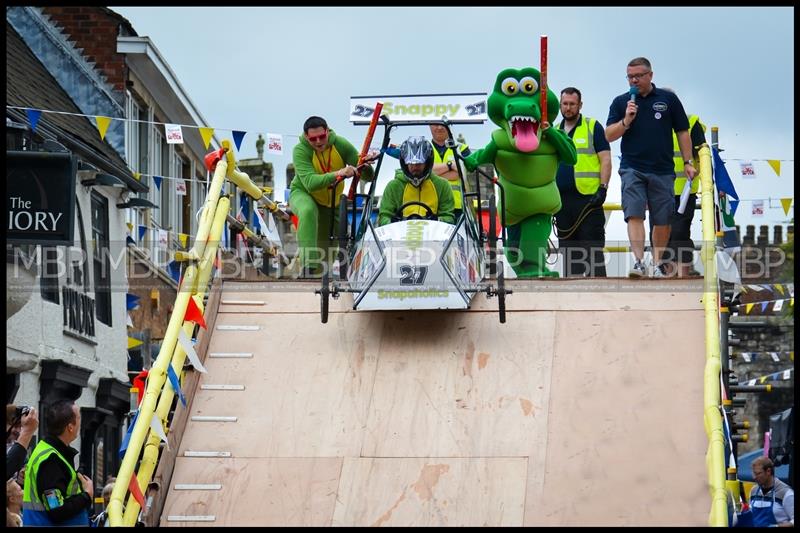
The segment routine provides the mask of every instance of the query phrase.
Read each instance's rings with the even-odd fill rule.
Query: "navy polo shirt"
[[[638,106],[637,115],[630,127],[622,136],[620,168],[631,168],[644,172],[659,174],[674,174],[673,149],[672,132],[685,131],[689,129],[689,122],[681,102],[674,93],[659,89],[653,84],[653,90],[646,96],[637,95],[635,102]],[[610,106],[607,126],[618,122],[623,119],[631,95],[627,92],[613,99]]]
[[[572,193],[583,196],[578,191],[575,184],[574,173],[574,166],[560,163],[556,175],[557,186],[562,194],[567,193]],[[605,137],[604,129],[599,121],[595,121],[595,125],[593,133],[594,152],[610,151],[610,146]],[[574,138],[575,131],[580,124],[585,118],[580,114],[579,121],[573,129],[568,134],[569,138]],[[565,128],[565,122],[563,118],[558,127],[563,131]]]

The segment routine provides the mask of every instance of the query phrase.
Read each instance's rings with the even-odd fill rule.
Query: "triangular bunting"
[[[742,352],[742,357],[744,361],[749,363],[750,362],[752,361],[750,353],[746,352]]]
[[[142,225],[140,225],[139,228],[139,241],[140,241],[144,238],[147,228],[146,226]]]
[[[126,295],[126,310],[132,310],[137,308],[139,304],[140,297],[134,294],[128,293]]]
[[[777,176],[780,176],[780,168],[781,164],[780,160],[767,160],[767,161],[770,166],[775,172]]]
[[[784,295],[784,289],[782,285],[783,284],[775,284],[775,287],[780,294],[783,295]]]
[[[203,314],[195,300],[193,295],[189,296],[189,300],[184,318],[184,321],[189,321],[194,322],[198,325],[204,329],[207,329]]]
[[[186,248],[188,243],[189,235],[184,233],[179,233],[178,236],[182,247]]]
[[[154,184],[155,184],[157,189],[160,191],[160,186],[163,178],[160,176],[158,176],[154,175],[153,178]]]
[[[123,458],[127,449],[130,438],[137,419],[139,413],[138,409],[134,414],[133,418],[129,421],[128,427],[124,436],[118,452],[119,459]]]
[[[127,344],[127,349],[129,350],[137,347],[143,344],[143,341],[130,337],[128,337]]]
[[[128,230],[132,232],[133,230],[133,223],[130,222],[126,223]]]
[[[167,438],[161,420],[155,413],[151,420],[151,425],[150,423],[151,430],[155,432],[159,437],[162,441],[166,443],[166,447],[169,451],[169,446]]]
[[[243,139],[246,134],[246,132],[242,131],[232,131],[232,133],[237,151],[237,152],[240,151],[241,144]]]
[[[761,303],[761,311],[764,312],[765,312],[769,305],[769,301],[764,301],[762,302]]]
[[[712,147],[714,165],[713,166],[714,178],[719,192],[724,192],[735,199],[739,200],[738,194],[737,194],[726,168],[719,154],[719,150]]]
[[[184,396],[180,387],[180,381],[171,364],[168,367],[167,373],[169,381],[173,389],[178,396],[182,403],[185,408],[187,406],[187,402]]]
[[[136,477],[135,472],[131,472],[131,477],[128,488],[131,494],[140,506],[143,512],[145,512],[145,501],[140,488],[138,481]]]
[[[101,139],[104,139],[106,133],[112,119],[108,117],[102,116],[95,116],[96,126],[101,137]]]
[[[214,128],[206,127],[200,127],[199,130],[204,143],[205,148],[208,149],[214,132]]]
[[[785,215],[789,216],[788,215],[792,204],[793,198],[789,197],[790,198],[781,198],[780,201],[784,211]]]
[[[773,307],[773,311],[775,312],[779,312],[782,310],[783,306],[784,300],[776,300]]]
[[[141,173],[139,172],[134,172],[134,178],[138,181],[142,180],[141,179]]]
[[[745,306],[745,314],[749,314],[752,309],[754,305],[753,303],[747,303]]]
[[[731,199],[733,200],[729,200],[730,214],[731,216],[735,216],[736,211],[740,202],[739,200]]]
[[[31,109],[27,109],[26,114],[30,124],[31,130],[35,132],[36,127],[40,118],[42,112],[39,110]]]
[[[199,359],[192,343],[183,329],[179,329],[178,342],[184,350],[192,366],[199,372],[206,373],[207,371],[202,364]]]
[[[132,319],[132,318],[129,313],[126,313],[127,318],[126,321],[126,326],[129,327],[134,327],[134,325]]]

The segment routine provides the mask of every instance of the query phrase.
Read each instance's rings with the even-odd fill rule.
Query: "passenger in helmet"
[[[419,218],[433,218],[451,224],[455,223],[453,194],[448,181],[432,172],[434,161],[433,149],[430,142],[422,136],[408,138],[399,148],[399,158],[401,168],[397,170],[394,179],[388,183],[381,197],[378,225],[388,224],[394,219]],[[398,214],[400,207],[410,202],[419,202],[425,205],[414,204],[407,206]]]

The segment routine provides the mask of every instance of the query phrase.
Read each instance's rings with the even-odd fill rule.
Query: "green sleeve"
[[[359,153],[356,149],[348,140],[341,136],[337,136],[335,145],[345,163],[353,166],[357,166],[359,157]],[[365,181],[371,181],[374,175],[374,169],[368,165],[361,170],[361,179]]]
[[[451,224],[455,224],[455,218],[454,209],[455,211],[454,198],[450,184],[443,178],[436,181],[436,185],[439,203],[437,216],[439,221],[445,222]]]
[[[378,227],[390,223],[393,216],[401,205],[402,197],[402,191],[405,185],[396,178],[389,182],[385,188],[380,203],[379,210]]]
[[[473,171],[480,165],[488,163],[494,163],[497,151],[497,146],[492,138],[489,143],[485,147],[472,152],[469,156],[465,158],[465,165],[468,171]]]
[[[295,169],[295,179],[299,180],[303,187],[308,192],[314,192],[325,188],[334,183],[336,172],[331,172],[323,174],[318,174],[312,163],[313,152],[312,148],[297,144],[293,150],[293,162]]]

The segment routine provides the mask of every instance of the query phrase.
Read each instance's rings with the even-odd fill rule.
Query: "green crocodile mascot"
[[[556,172],[560,162],[573,166],[578,159],[574,143],[563,130],[549,127],[541,128],[540,92],[539,88],[540,72],[531,66],[520,69],[507,68],[498,74],[492,93],[488,97],[488,117],[501,128],[493,131],[490,142],[483,148],[475,151],[465,159],[466,168],[471,171],[481,164],[494,163],[499,180],[505,191],[506,198],[505,213],[509,241],[505,243],[505,255],[519,278],[542,277],[558,277],[558,273],[547,270],[546,263],[549,238],[552,226],[552,216],[561,209],[561,199],[555,180]],[[556,94],[548,90],[547,103],[549,120],[553,121],[558,114],[559,104]]]

